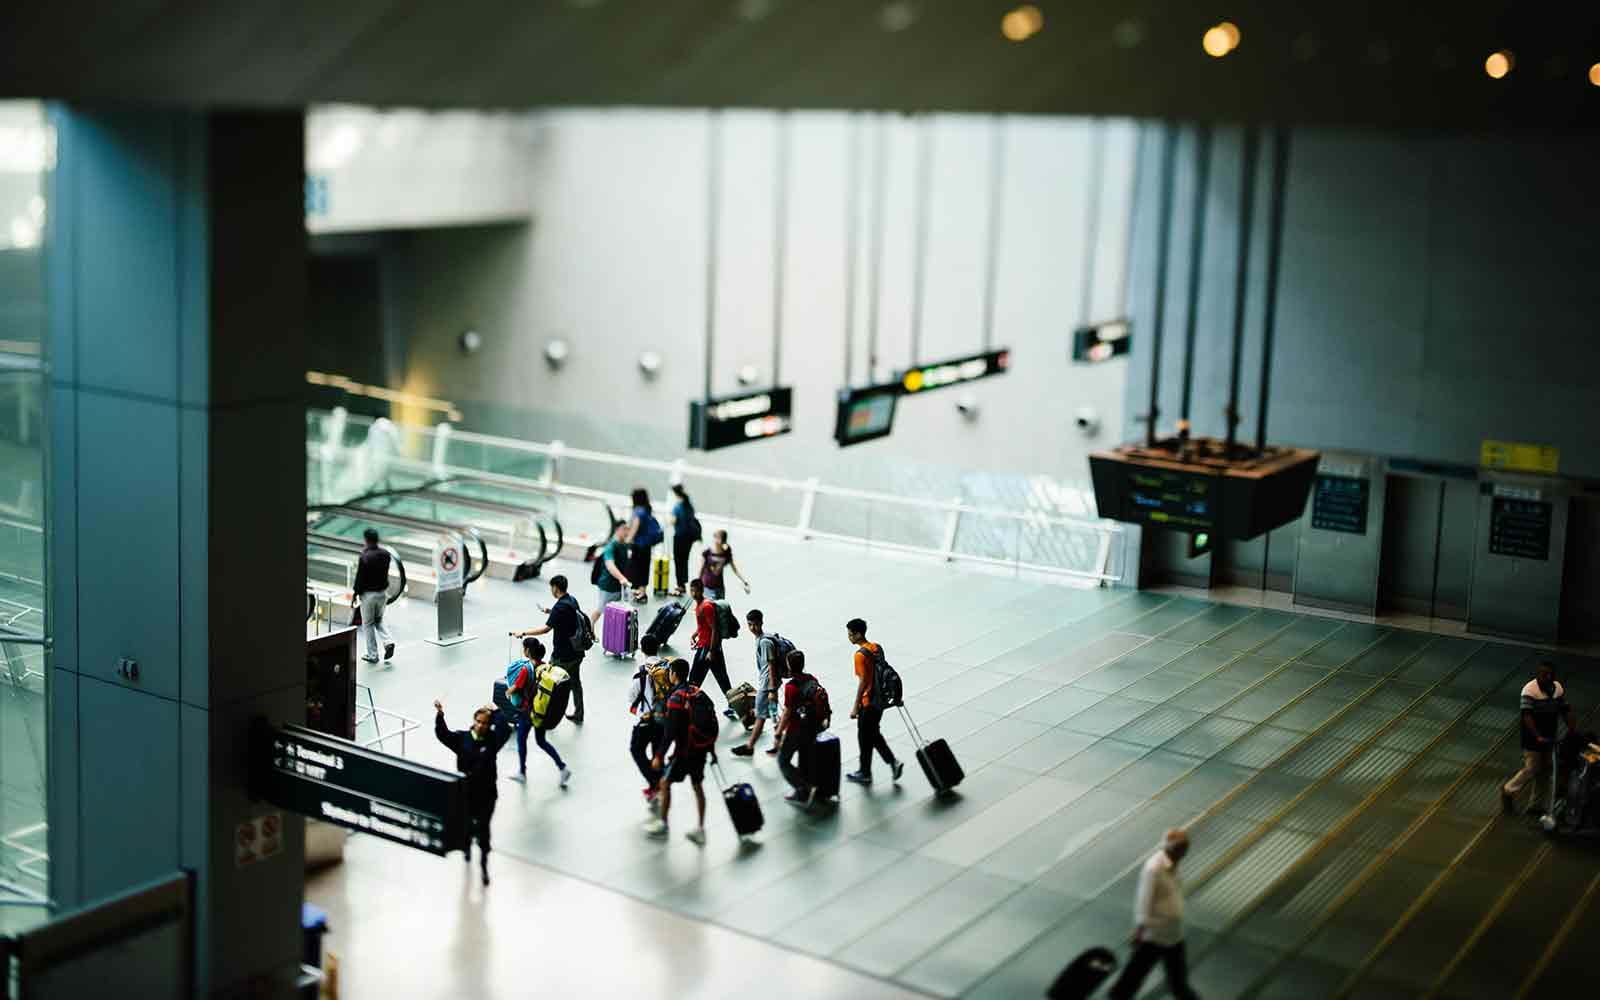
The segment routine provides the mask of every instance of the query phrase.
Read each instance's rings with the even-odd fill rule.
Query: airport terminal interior
[[[554,0],[521,6],[360,0],[337,7],[59,3],[0,10],[0,983],[4,998],[136,997],[1340,997],[1543,998],[1591,990],[1600,908],[1600,290],[1600,204],[1586,183],[1600,146],[1600,14],[1471,0],[1443,15],[1370,3],[1082,4],[909,0]],[[642,689],[675,738],[659,749]]]

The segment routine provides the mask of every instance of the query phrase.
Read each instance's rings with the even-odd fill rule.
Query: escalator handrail
[[[311,505],[306,509],[310,512],[335,516],[343,516],[358,520],[365,518],[384,523],[435,531],[440,533],[453,532],[469,545],[475,541],[479,552],[478,563],[474,567],[474,558],[467,548],[462,549],[466,564],[463,568],[465,583],[472,583],[481,578],[489,563],[486,543],[475,526],[401,514],[390,511],[369,509],[350,505],[361,500],[403,497],[412,491],[393,490],[364,496],[348,504]]]
[[[315,615],[317,600],[316,596],[309,588],[306,592],[307,604],[307,610],[305,620],[310,622]]]
[[[316,531],[308,526],[306,533],[307,544],[350,552],[358,554],[365,549],[364,544],[353,540]],[[389,553],[393,566],[398,570],[399,585],[393,594],[386,598],[386,606],[394,603],[407,591],[408,579],[403,560],[395,549],[386,545],[379,546]]]
[[[459,496],[435,490],[431,485],[425,484],[408,491],[395,491],[384,496],[400,496],[409,495],[421,500],[440,503],[454,503],[464,508],[484,510],[526,516],[534,525],[538,532],[540,543],[539,554],[533,559],[535,571],[559,554],[564,543],[564,531],[558,518],[550,513],[500,501],[474,497]],[[550,548],[542,520],[547,517],[554,526],[557,538],[554,550]]]
[[[550,496],[560,499],[563,495],[560,491],[540,483],[506,481],[470,475],[454,475],[426,481],[414,489],[427,490],[453,482],[479,483],[483,485]],[[609,502],[595,498],[605,509],[608,521],[608,528],[605,537],[609,538],[621,522],[617,517]]]

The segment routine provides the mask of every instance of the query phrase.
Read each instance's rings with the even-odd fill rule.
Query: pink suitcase
[[[602,622],[601,643],[604,654],[622,657],[632,657],[638,645],[638,613],[633,605],[622,602],[610,602],[604,608]]]

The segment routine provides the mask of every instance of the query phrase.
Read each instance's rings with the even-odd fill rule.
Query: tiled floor
[[[757,591],[734,606],[763,608],[770,624],[804,649],[841,706],[852,684],[843,621],[860,614],[905,677],[910,707],[925,735],[949,739],[969,775],[957,799],[936,801],[913,762],[901,785],[847,786],[837,809],[811,817],[786,806],[775,764],[723,756],[728,778],[755,783],[768,823],[754,843],[740,844],[713,797],[704,849],[683,840],[693,799],[679,796],[668,843],[643,838],[640,781],[627,756],[626,664],[593,656],[585,666],[589,722],[551,735],[577,774],[565,792],[542,755],[530,760],[531,785],[504,784],[496,821],[497,867],[534,864],[577,879],[564,892],[626,895],[665,909],[650,949],[688,934],[705,969],[694,995],[746,994],[741,951],[770,941],[789,962],[826,961],[779,985],[800,995],[857,995],[888,982],[937,996],[1034,996],[1083,947],[1126,942],[1135,872],[1168,826],[1187,825],[1195,847],[1185,863],[1191,964],[1206,996],[1408,995],[1437,985],[1445,996],[1541,995],[1585,972],[1571,945],[1600,931],[1595,853],[1500,817],[1494,786],[1515,766],[1516,695],[1538,653],[1521,647],[1175,596],[1036,585],[776,538],[734,539]],[[433,607],[403,603],[390,610],[403,642],[394,665],[364,672],[380,706],[429,722],[431,699],[442,696],[453,725],[461,725],[503,667],[507,628],[535,623],[547,591],[537,582],[474,587],[466,615],[479,640],[445,650],[422,643]],[[346,996],[383,995],[352,965],[380,954],[375,904],[412,906],[444,920],[441,961],[487,963],[508,943],[465,902],[436,908],[423,890],[389,904],[389,867],[372,859],[404,852],[367,842],[348,872],[312,884],[312,898],[336,896],[351,918],[334,928],[330,947],[347,952]],[[628,949],[602,922],[573,938],[579,964],[604,962]],[[1562,655],[1580,707],[1593,704],[1594,663]],[[407,739],[408,755],[447,767],[449,758],[424,730]],[[735,681],[753,675],[753,645],[746,635],[729,645]],[[491,886],[495,907],[529,889],[530,875]],[[704,947],[705,923],[740,932],[725,949]],[[461,862],[406,856],[394,864],[455,872]],[[902,724],[890,718],[884,728],[897,754],[911,751]],[[518,983],[485,976],[486,995],[520,995]],[[433,946],[407,932],[385,946],[413,953]],[[667,995],[666,985],[646,978],[634,995]],[[855,735],[840,721],[850,768]]]

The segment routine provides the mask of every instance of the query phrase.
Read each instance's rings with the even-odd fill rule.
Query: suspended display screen
[[[1131,345],[1129,320],[1119,319],[1081,327],[1074,331],[1072,349],[1072,361],[1080,363],[1094,363],[1103,362],[1128,353]]]
[[[690,403],[690,448],[708,451],[789,433],[792,428],[792,387],[775,387],[770,390],[712,399],[708,402],[694,401]]]
[[[836,418],[835,439],[841,447],[857,444],[888,436],[892,430],[900,388],[900,382],[858,389],[845,389],[839,391]]]
[[[1000,349],[908,369],[900,374],[898,384],[904,394],[911,395],[946,387],[963,384],[974,380],[1004,373],[1009,367],[1009,349]]]

